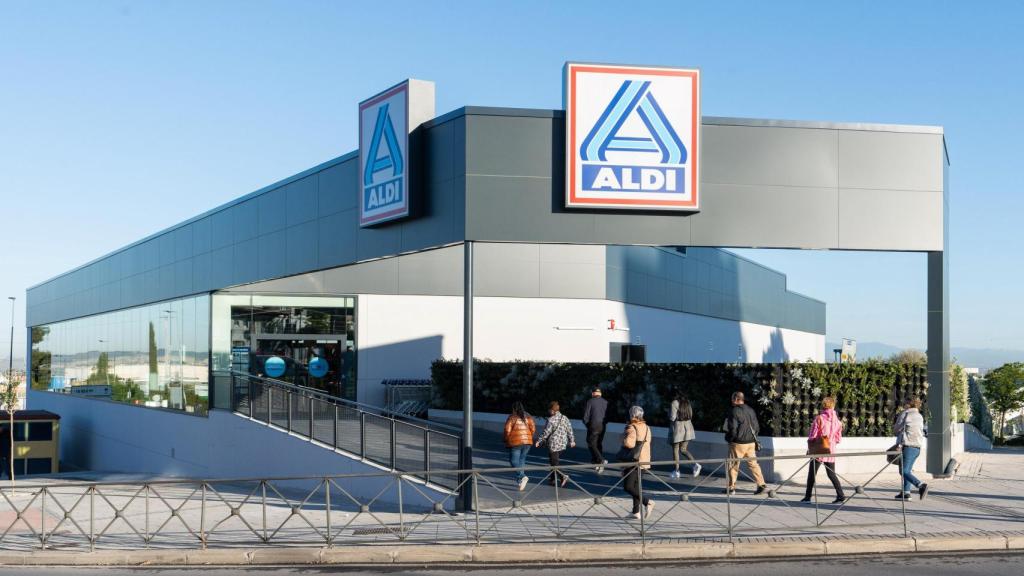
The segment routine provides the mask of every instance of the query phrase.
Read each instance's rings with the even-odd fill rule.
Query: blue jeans
[[[530,448],[529,444],[519,445],[508,449],[510,466],[518,469],[516,475],[516,482],[521,481],[522,478],[526,476],[525,472],[522,469],[526,464],[527,455]]]
[[[911,486],[918,487],[921,485],[921,481],[912,473],[913,466],[920,453],[920,447],[904,446],[902,450],[902,469],[903,479],[903,492],[908,494],[911,490]]]

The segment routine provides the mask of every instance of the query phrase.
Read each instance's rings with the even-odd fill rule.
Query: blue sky
[[[703,110],[706,115],[944,125],[951,159],[951,214],[952,345],[1024,349],[1022,198],[1019,173],[1024,44],[1018,28],[1024,11],[1018,3],[916,2],[367,2],[287,1],[65,2],[0,0],[0,208],[6,233],[0,241],[0,296],[18,296],[17,326],[24,326],[24,288],[212,207],[355,148],[357,101],[409,76],[436,81],[439,113],[465,105],[560,108],[561,68],[565,60],[695,66],[703,70]],[[918,254],[757,251],[744,253],[789,274],[790,288],[828,301],[828,335],[923,348],[925,335],[925,258]],[[10,312],[0,309],[4,349]],[[24,350],[19,327],[15,348]]]

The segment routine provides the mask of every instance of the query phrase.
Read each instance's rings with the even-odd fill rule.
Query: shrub
[[[837,397],[837,411],[844,423],[847,436],[891,436],[892,425],[900,400],[911,395],[925,398],[927,385],[924,365],[874,361],[852,364],[787,363],[783,364],[698,364],[672,363],[624,364],[476,361],[474,373],[474,408],[478,411],[504,413],[519,399],[533,415],[544,415],[548,401],[558,400],[566,416],[579,419],[592,387],[599,384],[609,404],[609,420],[623,422],[630,405],[644,406],[647,421],[653,425],[667,425],[669,403],[678,391],[686,395],[694,405],[694,426],[702,430],[719,431],[729,408],[729,397],[733,391],[742,391],[759,416],[763,434],[775,436],[805,436],[825,394]],[[437,360],[432,367],[435,408],[458,410],[462,407],[462,365],[460,361]]]

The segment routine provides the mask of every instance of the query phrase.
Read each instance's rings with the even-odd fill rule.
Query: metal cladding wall
[[[942,251],[946,159],[941,129],[866,125],[841,125],[704,118],[702,164],[703,207],[697,214],[576,211],[563,209],[564,123],[561,112],[468,107],[451,112],[418,129],[421,197],[413,219],[372,228],[358,228],[356,153],[350,153],[229,203],[28,290],[28,325],[36,325],[451,244],[469,240],[536,243],[625,244]]]
[[[750,120],[704,117],[702,133],[702,207],[698,213],[588,211],[564,208],[564,119],[561,111],[546,111],[470,108],[466,109],[466,238],[470,240],[864,250],[927,251],[943,250],[944,169],[947,163],[942,128]]]
[[[358,227],[357,152],[349,153],[226,204],[29,289],[27,301],[27,325],[32,326],[140,305],[257,281],[293,275],[462,241],[464,237],[464,174],[465,118],[456,112],[428,123],[414,134],[421,144],[422,199],[413,206],[417,218],[373,228]]]

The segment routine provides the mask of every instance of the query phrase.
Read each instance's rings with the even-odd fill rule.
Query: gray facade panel
[[[336,266],[356,260],[356,242],[358,213],[354,210],[350,210],[332,214],[318,220],[318,240],[317,253],[318,263],[317,268],[327,268]]]
[[[483,176],[469,175],[466,179],[466,222],[465,235],[467,239],[476,240],[507,241],[568,242],[567,238],[594,238],[594,215],[585,213],[565,214],[551,212],[552,185],[550,179],[535,178]],[[596,243],[588,241],[580,241],[576,243]]]
[[[296,274],[316,268],[318,259],[317,245],[318,241],[318,225],[316,221],[310,221],[291,227],[286,230],[285,274],[289,275]]]
[[[353,266],[324,270],[324,286],[327,293],[342,294],[364,293],[379,294],[399,294],[399,275],[398,258],[386,258]]]
[[[169,232],[161,234],[157,239],[159,266],[165,266],[175,262],[176,256],[174,232]],[[88,276],[89,271],[97,269],[95,266],[90,266],[83,269]]]
[[[606,289],[606,269],[603,264],[572,262],[561,263],[540,261],[538,265],[538,292],[550,298],[580,298],[601,299],[605,297]]]
[[[839,189],[840,212],[839,229],[839,247],[884,250],[895,244],[911,249],[926,250],[937,243],[943,243],[943,193],[931,192],[888,190]]]
[[[392,256],[402,251],[402,226],[399,222],[371,228],[356,228],[356,260],[364,260]]]
[[[557,144],[565,141],[561,130],[556,134],[550,118],[522,118],[480,115],[467,117],[466,156],[466,174],[471,175],[487,175],[550,178],[555,170],[552,165],[553,159],[564,155]]]
[[[286,275],[286,261],[288,253],[286,249],[286,234],[283,229],[275,232],[266,234],[258,238],[258,274],[255,278],[274,278]]]
[[[223,247],[230,246],[234,243],[232,221],[233,215],[230,209],[225,209],[210,216],[211,224],[212,240],[211,249],[215,250]]]
[[[194,250],[193,225],[187,225],[173,231],[173,235],[175,248],[175,260],[176,262],[188,259],[193,256]],[[106,260],[112,260],[115,258],[109,258]]]
[[[782,128],[767,130],[761,127],[741,126],[712,126],[704,125],[701,134],[703,138],[701,149],[704,159],[701,164],[701,181],[705,183],[762,186],[788,186],[821,188],[838,186],[838,165],[837,132],[833,130]]]
[[[730,218],[688,218],[692,225],[692,242],[699,245],[744,247],[750,244],[751,230],[756,230],[760,246],[803,248],[826,248],[837,246],[838,231],[837,227],[838,195],[835,189],[825,188],[750,186],[703,184],[703,209],[711,213],[729,213]]]
[[[250,282],[259,277],[259,262],[258,258],[259,250],[258,239],[254,239],[234,244],[232,254],[231,280],[228,284],[240,284]]]
[[[454,133],[455,128],[453,122],[447,122],[426,132],[427,144],[424,155],[424,165],[426,169],[426,181],[430,183],[449,181],[455,177],[454,167],[456,155],[454,145],[455,138]]]
[[[357,181],[358,177],[358,160],[354,158],[328,168],[318,173],[317,202],[318,213],[321,218],[338,212],[354,210],[358,209]]]
[[[285,207],[287,218],[286,223],[289,227],[315,220],[319,212],[318,207],[318,195],[317,191],[318,181],[318,176],[314,174],[293,182],[285,187],[286,203]]]
[[[845,188],[908,190],[941,192],[943,188],[943,176],[944,158],[943,135],[845,130],[839,132],[839,186]]]
[[[239,203],[231,207],[226,210],[231,214],[231,224],[233,235],[233,241],[236,245],[243,242],[250,240],[258,236],[259,230],[259,199],[256,198]]]
[[[404,255],[398,258],[398,293],[417,295],[461,295],[463,278],[463,250],[461,245],[447,248]]]
[[[211,251],[212,234],[211,217],[205,217],[197,220],[191,225],[193,232],[193,250],[194,254],[202,254]]]
[[[539,279],[539,247],[535,244],[484,243],[476,245],[474,253],[475,261],[474,289],[477,296],[536,297],[540,296]]]
[[[258,212],[258,234],[261,236],[282,230],[287,226],[287,197],[285,188],[280,188],[261,195],[256,201]],[[248,238],[240,238],[235,241],[243,240]]]
[[[224,287],[232,285],[234,276],[233,267],[233,246],[229,246],[215,250],[211,254],[211,282],[214,287]]]
[[[192,260],[192,279],[193,283],[192,288],[192,293],[209,291],[213,289],[214,285],[212,281],[212,270],[211,266],[212,258],[211,253],[207,252],[195,255]]]

